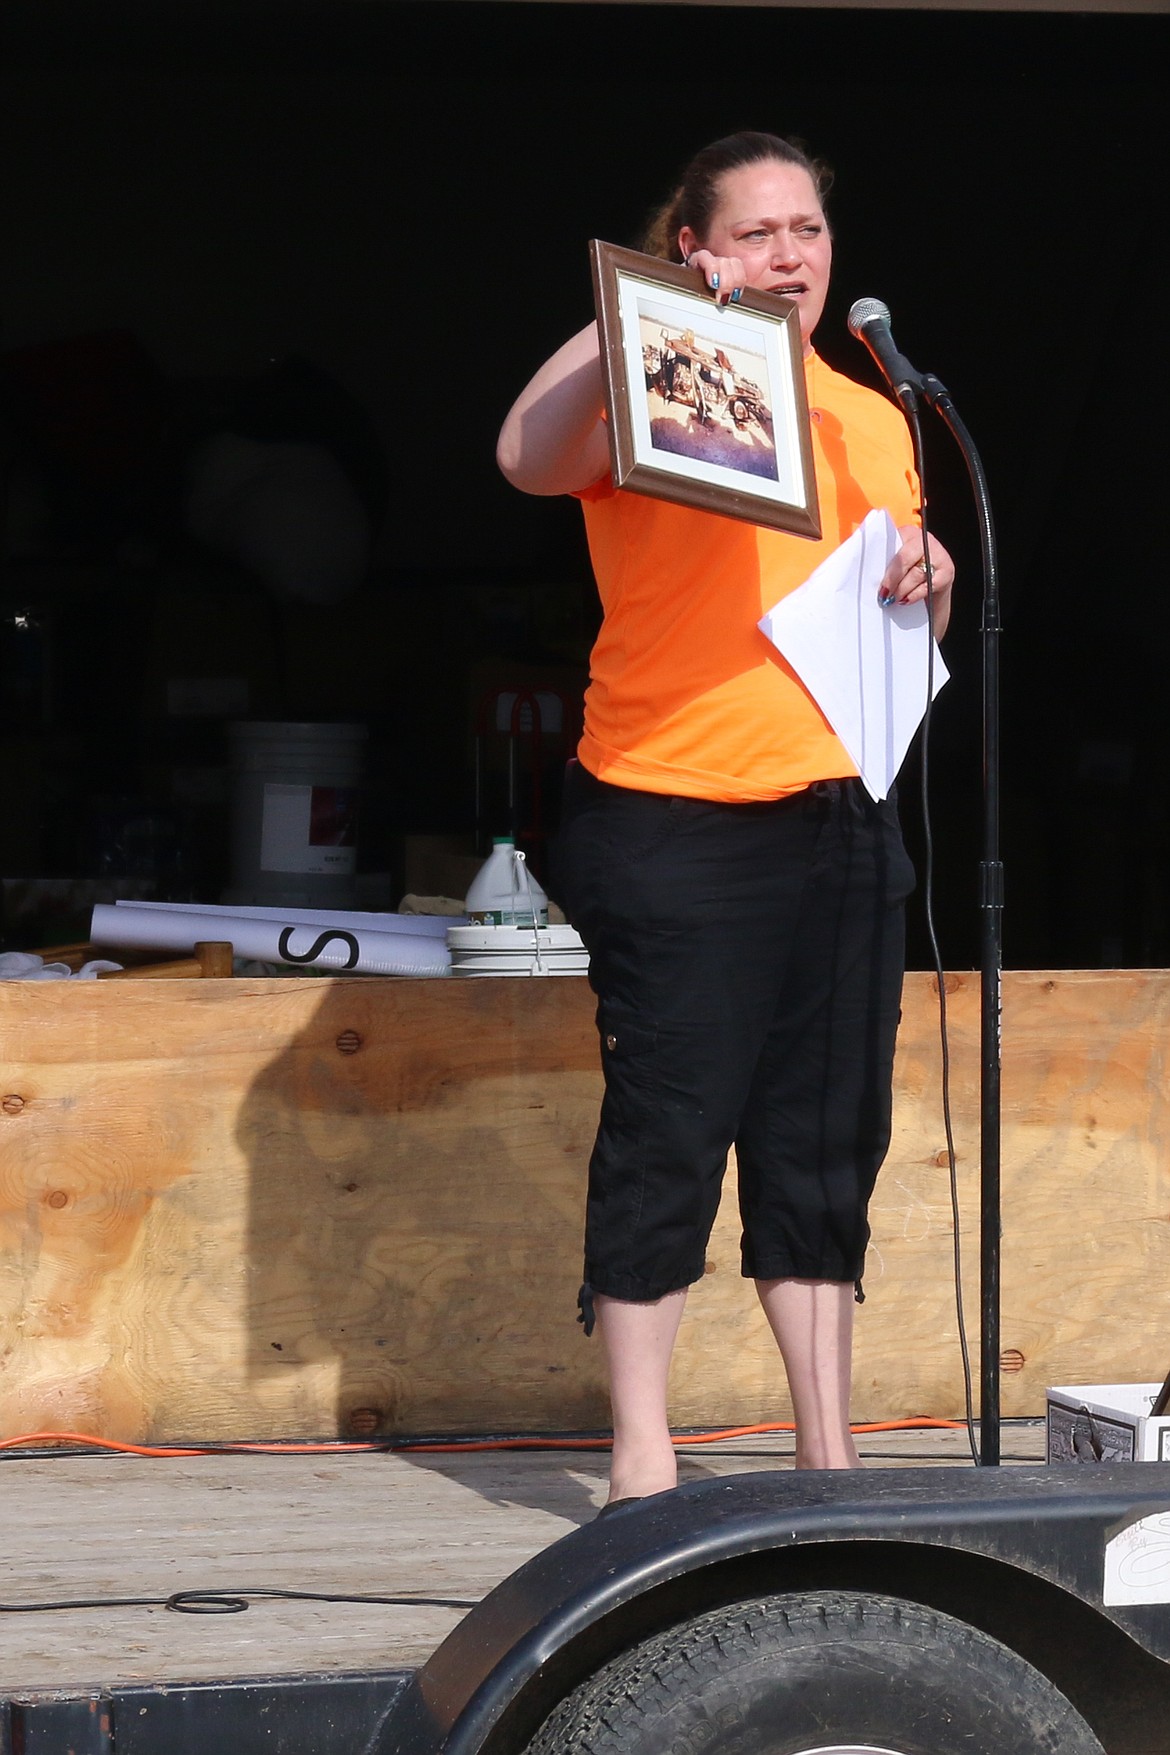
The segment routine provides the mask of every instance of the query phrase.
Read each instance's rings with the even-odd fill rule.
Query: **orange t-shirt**
[[[758,628],[757,621],[858,527],[871,508],[886,508],[898,525],[918,521],[918,487],[905,419],[893,404],[809,355],[805,363],[822,537],[816,542],[598,483],[580,494],[605,619],[592,654],[580,759],[596,777],[625,787],[729,802],[766,801],[801,789],[815,781],[857,774],[856,767],[801,681]]]

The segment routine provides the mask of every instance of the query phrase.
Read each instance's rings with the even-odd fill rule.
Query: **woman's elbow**
[[[512,486],[525,493],[538,496],[553,496],[571,491],[576,484],[554,455],[534,453],[533,447],[524,445],[506,423],[497,443],[496,454],[497,464],[505,478]]]
[[[496,446],[496,464],[509,483],[522,491],[537,491],[528,485],[530,471],[527,467],[521,437],[516,424],[509,418],[501,429]]]
[[[595,430],[576,443],[557,442],[556,436],[546,434],[542,437],[522,431],[523,423],[509,418],[500,432],[496,450],[497,465],[511,485],[531,495],[548,497],[576,493],[600,479],[608,467],[608,442],[603,425],[597,421]]]

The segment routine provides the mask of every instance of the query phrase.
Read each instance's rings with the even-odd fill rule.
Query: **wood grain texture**
[[[546,981],[301,980],[4,985],[0,997],[0,1435],[59,1428],[135,1440],[602,1427],[608,1419],[599,1351],[574,1322],[584,1181],[600,1086],[591,996],[583,979]],[[1159,972],[1010,973],[1004,981],[1004,1283],[1005,1413],[1040,1413],[1047,1383],[1162,1378],[1170,1361],[1164,1265],[1170,1221],[1166,1068],[1170,974]],[[874,1238],[857,1327],[856,1418],[961,1411],[935,991],[930,976],[908,977],[897,1067],[894,1140],[872,1210]],[[699,1427],[787,1418],[783,1373],[738,1266],[738,1223],[730,1178],[703,1280],[691,1295],[671,1388],[674,1423]],[[968,1327],[977,1343],[978,976],[948,977],[955,1129],[964,1217]]]
[[[476,1601],[552,1542],[593,1518],[605,1498],[608,1458],[602,1451],[444,1454],[223,1455],[160,1460],[109,1456],[14,1458],[4,1462],[4,1600],[15,1604],[108,1597],[163,1597],[182,1589],[262,1589]],[[193,1616],[140,1607],[5,1615],[0,1646],[0,1695],[246,1677],[371,1671],[421,1664],[465,1613],[459,1606],[255,1600],[244,1614]],[[680,1456],[680,1483],[791,1466],[791,1441],[765,1439],[744,1445],[689,1448]],[[861,1445],[882,1469],[922,1463],[969,1467],[965,1434],[935,1431],[894,1434]],[[1010,1429],[1004,1457],[1042,1458],[1043,1426]]]

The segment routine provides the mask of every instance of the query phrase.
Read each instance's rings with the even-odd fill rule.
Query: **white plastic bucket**
[[[231,880],[223,898],[225,903],[279,906],[345,907],[352,902],[357,860],[357,817],[365,727],[357,724],[240,721],[230,725],[233,817]]]
[[[546,927],[470,926],[450,927],[447,933],[452,975],[474,977],[517,975],[587,975],[589,958],[578,933],[572,927],[557,925]]]

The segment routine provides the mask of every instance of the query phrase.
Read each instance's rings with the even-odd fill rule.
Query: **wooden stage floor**
[[[0,1597],[5,1607],[49,1601],[120,1597],[165,1597],[178,1590],[272,1590],[456,1600],[469,1606],[540,1550],[592,1517],[605,1496],[606,1457],[602,1452],[500,1451],[462,1453],[365,1453],[312,1456],[227,1455],[150,1459],[104,1454],[0,1457]],[[466,1611],[462,1606],[339,1603],[260,1599],[239,1615],[189,1615],[154,1607],[91,1608],[0,1614],[0,1696],[151,1684],[415,1668],[424,1661]],[[972,1466],[964,1431],[874,1434],[861,1441],[868,1466]],[[684,1449],[681,1480],[791,1466],[791,1439],[768,1436]],[[1044,1460],[1043,1421],[1007,1421],[1003,1434],[1004,1464]]]

